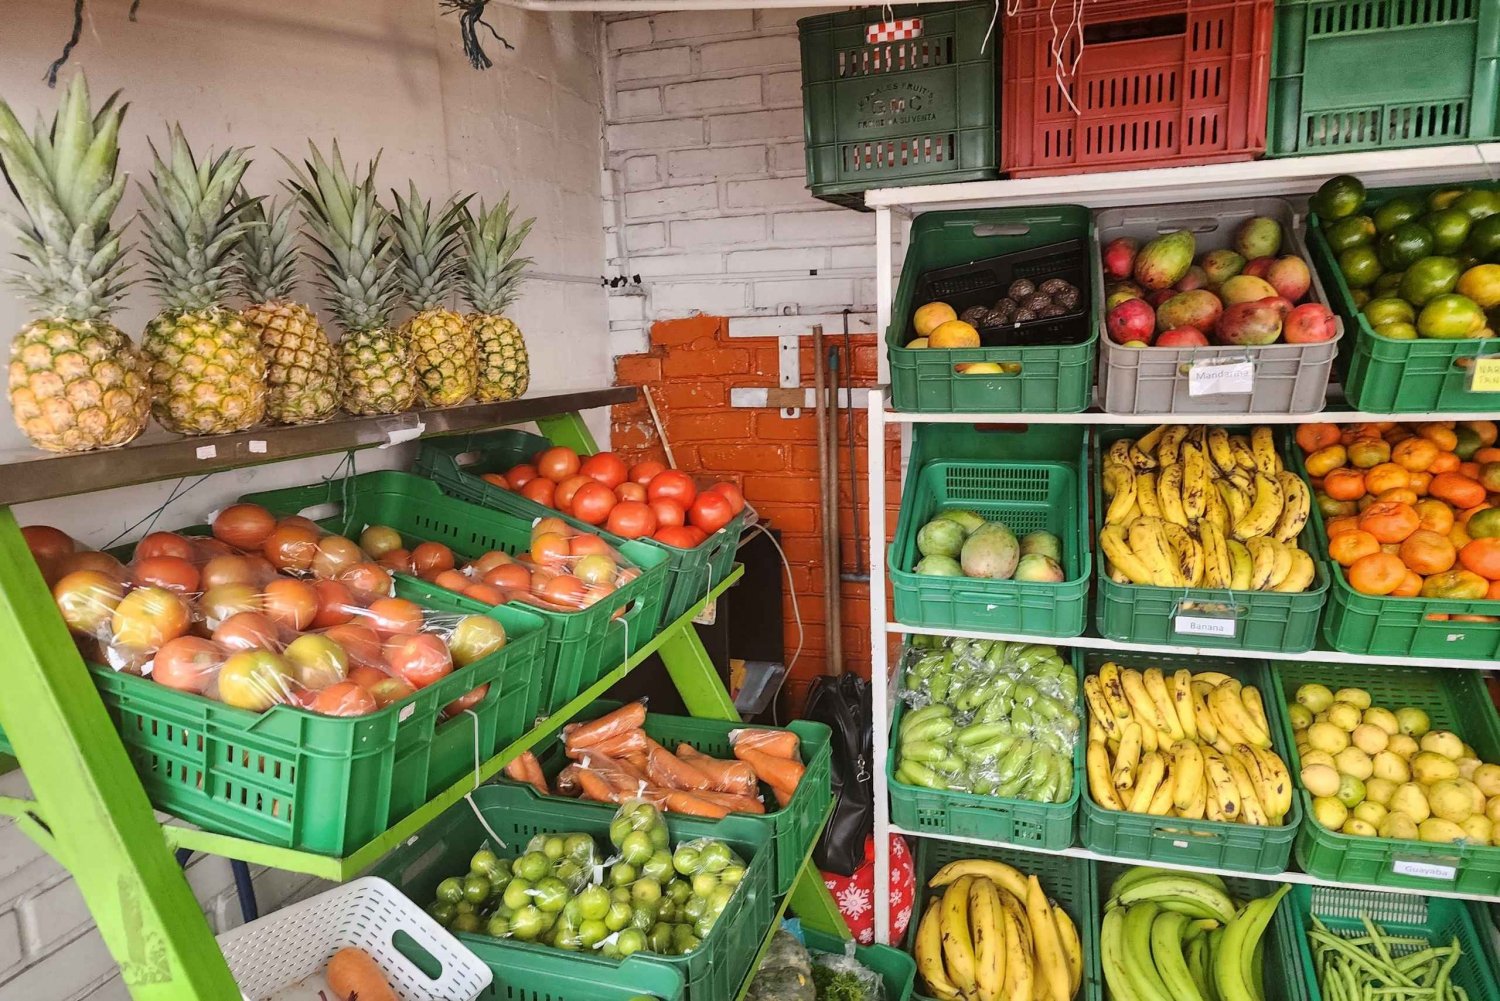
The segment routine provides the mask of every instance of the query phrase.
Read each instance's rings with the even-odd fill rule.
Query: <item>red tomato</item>
[[[644,502],[648,499],[645,486],[631,481],[627,481],[615,487],[615,494],[620,501],[635,501]]]
[[[239,651],[259,649],[272,650],[282,649],[274,621],[260,613],[247,611],[237,613],[224,620],[212,634],[213,641],[232,651]]]
[[[543,584],[538,593],[547,601],[565,608],[579,608],[584,606],[584,600],[588,589],[586,584],[579,578],[570,574],[559,574]]]
[[[413,602],[402,598],[387,597],[377,599],[371,603],[366,611],[365,622],[383,637],[399,634],[415,634],[419,632],[423,621],[421,608]]]
[[[650,506],[638,501],[622,501],[610,512],[606,527],[609,532],[623,537],[632,539],[650,535],[656,531],[657,519]]]
[[[351,666],[350,677],[355,678],[355,672],[376,672],[382,677],[386,676],[381,648],[381,637],[372,629],[355,621],[330,628],[323,635],[339,644],[348,654]],[[381,680],[373,674],[369,675],[375,680]]]
[[[214,537],[238,549],[253,551],[260,548],[276,526],[276,518],[265,508],[259,504],[239,503],[227,507],[214,518],[211,529]]]
[[[689,520],[692,525],[709,535],[724,527],[735,516],[730,502],[723,494],[712,491],[705,491],[695,499],[689,512]]]
[[[431,581],[438,573],[455,568],[455,559],[452,550],[442,543],[428,541],[419,544],[411,550],[411,561],[416,574]]]
[[[324,536],[319,542],[317,553],[313,556],[312,569],[317,577],[328,579],[337,579],[345,568],[366,560],[369,556],[355,543],[346,537],[337,535]]]
[[[650,505],[659,527],[679,527],[686,524],[686,508],[674,500],[664,499],[652,501]]]
[[[450,569],[439,572],[430,579],[436,585],[454,591],[463,592],[473,581],[463,573],[457,570]]]
[[[440,638],[430,633],[418,633],[404,638],[387,646],[387,653],[393,672],[415,688],[420,689],[432,684],[451,673],[454,667],[450,651]]]
[[[558,483],[578,474],[581,464],[578,454],[570,448],[557,446],[545,450],[536,457],[536,465],[539,475]]]
[[[151,677],[158,683],[174,689],[202,694],[211,686],[219,667],[230,654],[211,640],[189,636],[184,636],[166,642],[155,654]]]
[[[336,626],[349,622],[353,617],[354,609],[358,607],[349,588],[339,581],[327,580],[318,580],[313,584],[317,597],[317,611],[311,623],[311,628],[320,629]]]
[[[312,711],[319,714],[338,717],[364,715],[377,711],[379,707],[374,697],[364,688],[352,681],[342,681],[329,686],[318,692],[308,707]]]
[[[550,479],[543,477],[537,477],[527,482],[519,491],[522,496],[543,506],[552,507],[554,503],[556,483]]]
[[[581,464],[580,473],[590,477],[612,489],[626,481],[628,469],[622,459],[610,452],[603,452],[588,457]]]
[[[514,558],[500,550],[492,550],[483,554],[469,564],[470,569],[481,576],[498,566],[514,563]]]
[[[684,527],[693,540],[692,545],[695,547],[705,542],[709,535],[697,527],[690,524]]]
[[[500,489],[508,491],[512,489],[505,476],[498,473],[486,472],[480,474],[480,478],[485,482]]]
[[[262,607],[266,616],[283,628],[290,631],[300,631],[308,628],[316,616],[319,608],[318,593],[312,584],[305,581],[287,578],[279,578],[263,586]]]
[[[551,567],[561,564],[568,556],[572,555],[569,539],[564,535],[557,533],[543,533],[533,537],[530,553],[531,562],[541,567]]]
[[[462,592],[466,596],[491,606],[505,603],[508,599],[504,590],[491,584],[480,582],[474,582],[466,586]]]
[[[137,585],[152,584],[168,588],[183,594],[198,592],[201,588],[200,574],[197,568],[187,560],[174,556],[155,556],[136,560],[131,566],[132,580]]]
[[[537,468],[531,464],[523,463],[515,466],[505,472],[504,478],[512,489],[518,490],[539,476]]]
[[[319,533],[300,524],[294,524],[288,519],[275,528],[266,539],[263,546],[263,554],[277,570],[293,572],[308,571],[318,553]]]
[[[744,509],[746,505],[745,497],[740,487],[735,484],[726,482],[719,482],[710,487],[709,491],[720,494],[730,502],[733,516],[738,516]]]
[[[668,526],[659,528],[653,536],[655,540],[663,544],[677,548],[690,549],[697,544],[695,540],[696,536],[695,530],[686,526]]]
[[[172,556],[191,561],[195,555],[190,541],[182,536],[171,532],[154,532],[143,538],[135,547],[133,559],[139,561],[158,556]]]
[[[379,565],[392,571],[408,573],[414,573],[411,552],[406,548],[398,548],[389,550],[380,556],[378,561]]]
[[[443,713],[448,716],[455,716],[479,704],[488,693],[490,685],[486,684],[477,687],[444,707]]]
[[[575,557],[581,557],[591,555],[598,555],[613,556],[612,547],[601,537],[591,533],[579,533],[570,539],[570,554]]]
[[[337,578],[353,592],[357,600],[366,601],[391,594],[392,582],[388,573],[381,565],[370,563],[359,563],[348,568]]]
[[[203,565],[201,572],[201,584],[205,590],[228,584],[259,585],[262,581],[256,567],[247,557],[236,555],[225,555],[212,558]]]
[[[21,529],[25,541],[34,558],[56,558],[73,553],[76,549],[76,542],[69,536],[60,530],[50,526],[40,525],[31,525]]]
[[[503,589],[529,588],[531,579],[530,572],[526,567],[518,563],[511,563],[492,568],[483,575],[483,583]]]
[[[652,479],[667,468],[664,463],[654,460],[646,460],[635,464],[628,470],[628,480],[643,485],[649,484]]]
[[[572,513],[572,505],[578,491],[586,485],[598,483],[590,478],[582,475],[574,475],[559,483],[555,491],[553,506],[565,513]]]
[[[665,499],[675,500],[685,508],[690,507],[697,494],[697,489],[690,476],[678,470],[666,470],[655,477],[647,486],[649,500],[653,501]]]
[[[602,482],[590,481],[579,488],[572,498],[572,514],[579,520],[591,525],[602,525],[618,502],[610,486]]]

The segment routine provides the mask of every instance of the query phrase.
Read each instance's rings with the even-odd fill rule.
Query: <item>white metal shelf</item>
[[[1147,865],[1158,868],[1241,877],[1279,883],[1289,883],[1400,894],[1409,894],[1500,903],[1500,896],[1465,893],[1441,889],[1427,889],[1399,888],[1361,883],[1327,881],[1297,870],[1288,870],[1275,874],[1264,874],[1227,869],[1191,865],[1159,860],[1144,861],[1137,859],[1107,855],[1077,846],[1059,850],[1046,849],[1033,845],[995,842],[990,840],[908,829],[890,825],[889,833],[990,847],[1002,847],[1030,853],[1066,856],[1100,862],[1109,862],[1130,865]]]

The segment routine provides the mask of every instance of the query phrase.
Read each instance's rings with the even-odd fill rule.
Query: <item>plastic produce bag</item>
[[[812,976],[818,1001],[885,1001],[885,987],[883,978],[866,967],[854,958],[855,942],[846,943],[846,952],[842,954],[814,952],[810,954]]]
[[[777,930],[747,993],[745,1001],[817,1001],[809,952],[793,934],[782,928]]]
[[[736,758],[750,765],[759,780],[771,787],[781,808],[789,804],[805,772],[800,756],[800,742],[795,733],[785,730],[755,729],[738,729],[729,732],[729,739]]]
[[[484,554],[458,571],[472,582],[491,586],[504,601],[519,601],[555,611],[577,611],[606,600],[619,588],[638,577],[642,571],[599,535],[580,530],[555,517],[539,519],[533,526],[530,550],[513,556],[496,550]],[[622,613],[625,606],[622,602],[615,614]]]

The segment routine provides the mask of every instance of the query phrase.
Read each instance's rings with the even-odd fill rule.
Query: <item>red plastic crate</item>
[[[1275,0],[1083,0],[1081,22],[1072,26],[1074,6],[1065,0],[1020,0],[1018,13],[1006,19],[1003,32],[1002,143],[1001,166],[1012,178],[1253,159],[1265,151],[1270,57]],[[1070,106],[1058,77],[1077,60],[1069,91],[1079,112]]]

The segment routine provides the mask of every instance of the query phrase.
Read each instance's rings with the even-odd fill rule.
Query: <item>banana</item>
[[[1020,898],[1008,893],[1000,895],[1006,922],[1005,947],[1006,953],[1002,996],[1010,1001],[1024,1001],[1031,997],[1034,979],[1034,945],[1029,921],[1021,901],[1027,898],[1025,890]]]
[[[1143,728],[1141,723],[1132,720],[1124,729],[1119,749],[1115,756],[1112,777],[1113,786],[1122,792],[1132,789],[1136,783],[1136,774],[1142,749]]]
[[[1175,705],[1171,694],[1168,690],[1164,676],[1160,668],[1152,667],[1142,673],[1142,678],[1145,689],[1155,708],[1156,716],[1160,723],[1158,728],[1170,734],[1174,741],[1182,739],[1185,734],[1175,710]]]
[[[1115,717],[1104,695],[1099,675],[1086,675],[1083,684],[1083,689],[1090,713],[1090,726],[1099,725],[1107,740],[1118,741],[1120,734],[1120,723]]]
[[[1212,977],[1209,952],[1209,939],[1205,934],[1186,939],[1185,958],[1196,989],[1200,997],[1208,1001],[1216,997],[1211,986]]]
[[[1229,675],[1223,672],[1211,671],[1200,671],[1193,675],[1194,682],[1206,684],[1211,687],[1216,687],[1235,680]]]
[[[1184,511],[1190,521],[1195,521],[1203,516],[1206,504],[1206,492],[1212,488],[1209,473],[1208,463],[1198,445],[1187,443],[1182,448],[1183,468],[1181,494]]]
[[[1137,505],[1136,477],[1133,471],[1126,467],[1116,466],[1106,470],[1103,484],[1111,499],[1105,515],[1106,525],[1124,525],[1129,511]]]
[[[1228,822],[1237,822],[1240,818],[1241,812],[1238,788],[1223,757],[1216,752],[1205,752],[1205,773],[1209,781],[1210,789],[1210,818],[1215,811],[1220,815],[1216,818]]]
[[[1188,436],[1190,429],[1187,425],[1170,425],[1163,435],[1155,451],[1159,464],[1164,466],[1179,462],[1180,448],[1182,443]]]
[[[1210,589],[1220,589],[1230,587],[1232,580],[1233,570],[1226,537],[1216,524],[1206,519],[1198,524],[1199,538],[1204,552],[1204,563],[1203,586]]]
[[[1211,821],[1219,822],[1224,820],[1217,799],[1212,795],[1208,795],[1205,801],[1204,818]]]
[[[1268,542],[1273,542],[1275,546],[1275,561],[1269,584],[1269,589],[1273,590],[1289,576],[1292,569],[1293,561],[1291,553],[1293,544],[1279,542],[1269,537],[1265,537]]]
[[[1231,522],[1229,511],[1221,485],[1226,481],[1213,480],[1205,492],[1205,510],[1202,520],[1212,522],[1222,532],[1227,533]]]
[[[1158,518],[1141,517],[1136,519],[1128,526],[1127,536],[1131,550],[1139,557],[1151,576],[1151,583],[1156,586],[1171,587],[1182,587],[1179,571],[1164,532],[1165,520]]]
[[[1145,516],[1158,517],[1162,516],[1157,484],[1158,480],[1158,473],[1146,471],[1135,474],[1135,497],[1140,514]]]
[[[1240,795],[1240,822],[1255,826],[1269,826],[1268,814],[1259,798],[1254,781],[1240,753],[1232,753],[1223,759]],[[1248,745],[1235,745],[1240,748]]]
[[[1172,770],[1174,777],[1174,804],[1179,812],[1187,811],[1202,794],[1204,786],[1204,761],[1202,751],[1194,740],[1183,739],[1177,742],[1172,748],[1173,758]]]
[[[1229,587],[1236,590],[1249,590],[1253,581],[1253,558],[1247,546],[1238,539],[1226,539],[1226,546],[1230,557],[1231,575]]]
[[[1171,691],[1174,709],[1185,737],[1189,740],[1196,741],[1198,736],[1192,689],[1192,673],[1186,669],[1180,669],[1173,674]]]
[[[1216,489],[1227,510],[1229,524],[1232,525],[1245,516],[1249,509],[1249,501],[1245,496],[1243,490],[1235,481],[1228,479],[1222,479],[1215,481]]]
[[[1182,491],[1184,479],[1184,468],[1181,462],[1162,467],[1156,482],[1157,494],[1162,517],[1168,521],[1184,527],[1190,523],[1182,499]]]
[[[927,883],[930,888],[948,887],[964,876],[990,879],[1000,889],[1013,894],[1019,890],[1024,895],[1026,885],[1025,876],[1015,868],[999,861],[979,859],[965,859],[949,863],[941,868]]]
[[[1117,728],[1122,735],[1125,727],[1134,717],[1124,691],[1119,667],[1113,661],[1102,664],[1098,673],[1101,690],[1116,720]]]
[[[1234,903],[1221,881],[1216,881],[1207,874],[1152,870],[1150,877],[1134,879],[1125,889],[1112,888],[1109,906],[1133,907],[1143,902],[1155,902],[1159,906],[1195,919],[1214,919],[1225,924],[1234,919],[1235,911]]]
[[[1252,571],[1250,585],[1251,590],[1263,591],[1269,587],[1276,564],[1276,554],[1280,545],[1268,537],[1258,536],[1246,540],[1245,545],[1252,558]]]
[[[968,918],[968,906],[969,890],[976,877],[962,876],[947,887],[942,898],[941,925],[941,937],[943,953],[949,978],[965,999],[977,997],[974,945]]]
[[[1123,930],[1127,912],[1124,908],[1112,907],[1106,911],[1100,930],[1100,959],[1102,971],[1109,994],[1113,1001],[1146,1001],[1137,992],[1127,972],[1132,959],[1127,953]]]
[[[1252,785],[1255,797],[1262,808],[1270,825],[1280,825],[1285,812],[1280,810],[1281,792],[1272,773],[1266,768],[1260,756],[1259,750],[1246,744],[1238,744],[1233,747],[1234,754],[1244,768]]]
[[[1162,424],[1157,426],[1138,439],[1136,445],[1144,451],[1154,454],[1160,441],[1172,425]]]
[[[1225,474],[1232,472],[1236,466],[1234,455],[1227,430],[1221,427],[1212,427],[1207,430],[1205,441],[1209,457],[1219,472]]]
[[[1088,722],[1087,735],[1088,742],[1094,742],[1105,744],[1112,742],[1118,743],[1108,737],[1103,726],[1092,714]]]
[[[1123,811],[1123,806],[1119,799],[1111,772],[1107,748],[1103,743],[1090,741],[1086,750],[1086,772],[1091,794],[1100,807],[1114,811]]]
[[[1201,545],[1192,536],[1187,528],[1168,522],[1165,526],[1165,531],[1180,573],[1186,585],[1192,587],[1201,586],[1203,575],[1203,555]]]
[[[1001,992],[1003,984],[1004,935],[1003,912],[999,891],[991,880],[976,877],[969,888],[969,924],[973,935],[975,966],[976,1001],[1004,1001]]]
[[[1110,907],[1116,906],[1116,899],[1121,897],[1140,884],[1152,881],[1159,877],[1186,878],[1195,879],[1228,893],[1227,886],[1223,878],[1211,873],[1178,871],[1146,866],[1133,866],[1118,876],[1109,887],[1107,901]]]
[[[1163,762],[1163,777],[1144,812],[1151,815],[1162,816],[1167,816],[1172,813],[1175,796],[1175,777],[1173,773],[1170,755],[1164,751],[1159,754]]]
[[[1155,751],[1148,751],[1142,755],[1136,775],[1136,780],[1127,809],[1129,813],[1146,813],[1165,776],[1165,764],[1162,755]]]
[[[919,971],[929,993],[941,1001],[959,1001],[960,996],[958,989],[949,979],[945,970],[942,952],[940,923],[941,911],[941,899],[935,895],[929,902],[918,927],[915,948],[915,957]]]
[[[1255,468],[1262,475],[1273,479],[1283,468],[1282,461],[1276,451],[1273,430],[1267,426],[1256,426],[1251,432],[1250,445],[1255,461]]]
[[[1284,507],[1284,497],[1280,484],[1272,477],[1257,471],[1254,481],[1254,498],[1246,515],[1234,523],[1231,534],[1240,542],[1256,536],[1266,535],[1275,527]]]
[[[1137,471],[1156,469],[1159,463],[1155,456],[1141,449],[1137,442],[1131,441],[1129,447],[1129,455],[1131,463]]]
[[[1155,917],[1151,931],[1151,960],[1172,998],[1176,1001],[1205,1001],[1198,989],[1190,971],[1184,955],[1184,932],[1191,919],[1187,915],[1170,911],[1164,911]]]
[[[1041,995],[1055,1001],[1071,1001],[1070,976],[1067,957],[1064,952],[1050,904],[1037,877],[1031,874],[1028,879],[1028,894],[1026,900],[1026,910],[1033,942],[1036,976],[1045,984],[1046,990]]]
[[[1253,471],[1257,468],[1254,453],[1251,446],[1250,440],[1247,436],[1230,434],[1230,444],[1235,460],[1237,469]]]
[[[1278,541],[1289,544],[1294,544],[1310,516],[1311,495],[1307,484],[1298,476],[1288,471],[1283,471],[1277,475],[1277,481],[1283,491],[1285,502],[1282,512],[1272,530],[1272,534]]]
[[[1133,467],[1130,450],[1133,441],[1127,438],[1122,438],[1113,442],[1106,451],[1105,460],[1107,464],[1118,464]]]
[[[1151,900],[1144,900],[1125,909],[1123,936],[1127,957],[1126,973],[1137,997],[1144,1001],[1176,1001],[1168,990],[1151,961],[1151,927],[1161,909],[1157,903]]]
[[[1257,787],[1258,795],[1263,787],[1266,795],[1261,797],[1263,803],[1273,820],[1286,815],[1291,808],[1292,786],[1288,770],[1279,756],[1272,750],[1250,747],[1259,768],[1260,782]]]
[[[1261,693],[1254,685],[1243,685],[1239,693],[1239,698],[1254,725],[1253,732],[1246,734],[1253,737],[1263,737],[1263,740],[1252,740],[1252,744],[1257,748],[1268,749],[1272,746],[1270,739],[1270,728]]]
[[[1142,559],[1133,551],[1126,539],[1123,527],[1115,524],[1107,524],[1098,531],[1100,546],[1112,568],[1122,574],[1133,584],[1152,584],[1153,574]]]
[[[1194,721],[1197,727],[1199,740],[1210,745],[1214,744],[1218,738],[1217,727],[1207,703],[1207,694],[1212,691],[1214,686],[1195,677],[1192,684]]]
[[[1291,567],[1285,579],[1272,588],[1277,592],[1300,593],[1307,590],[1313,584],[1316,574],[1315,565],[1310,555],[1301,549],[1289,549]]]
[[[1227,728],[1244,736],[1243,742],[1257,747],[1266,748],[1272,747],[1268,729],[1261,725],[1243,700],[1245,691],[1253,692],[1252,697],[1259,707],[1260,693],[1251,686],[1240,686],[1238,690],[1229,682],[1218,685],[1209,695],[1209,703],[1221,731]],[[1260,715],[1264,717],[1264,708],[1260,705]]]
[[[1082,951],[1078,931],[1071,918],[1063,908],[1054,903],[1052,907],[1053,916],[1058,928],[1059,940],[1065,953],[1068,965],[1070,998],[1076,994],[1082,982]]]
[[[1214,949],[1213,964],[1213,979],[1220,1001],[1255,1001],[1260,995],[1255,986],[1254,958],[1256,951],[1280,901],[1291,887],[1283,885],[1270,896],[1249,901],[1240,915],[1226,926]]]
[[[1159,713],[1159,708],[1146,686],[1143,673],[1132,668],[1126,668],[1121,671],[1121,682],[1135,719],[1140,722],[1143,728],[1159,731],[1167,729],[1166,721]]]
[[[1177,814],[1180,818],[1188,820],[1204,819],[1208,800],[1207,791],[1207,781],[1200,783],[1194,795],[1185,807],[1178,808]]]

